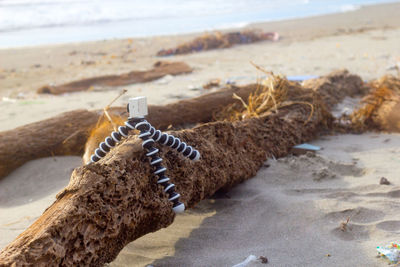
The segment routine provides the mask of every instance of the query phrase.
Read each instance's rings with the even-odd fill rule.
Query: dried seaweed
[[[235,32],[223,33],[219,32],[211,33],[206,33],[199,37],[189,42],[181,44],[175,48],[163,49],[157,52],[157,56],[168,56],[180,54],[185,54],[208,50],[215,49],[228,48],[236,44],[247,44],[267,40],[276,41],[279,39],[279,35],[275,32],[263,32],[252,30],[245,30],[247,31]]]
[[[359,131],[376,129],[377,130],[384,130],[383,123],[384,118],[379,113],[388,103],[393,101],[400,92],[400,79],[393,76],[388,75],[380,78],[369,83],[369,85],[373,88],[371,92],[362,100],[362,106],[357,110],[353,112],[350,116],[351,121],[354,129]]]
[[[279,112],[278,109],[297,104],[304,105],[309,107],[309,113],[308,118],[305,123],[309,121],[313,115],[314,111],[313,101],[309,101],[314,98],[310,96],[310,92],[303,92],[304,95],[298,97],[309,100],[308,101],[302,100],[303,99],[294,100],[294,96],[293,91],[302,90],[301,86],[297,83],[288,81],[285,77],[279,75],[275,75],[271,72],[265,70],[259,66],[253,64],[257,69],[267,74],[266,78],[257,82],[257,89],[248,98],[247,102],[237,95],[233,94],[233,98],[240,101],[227,106],[214,116],[215,120],[233,121],[242,120],[253,117],[257,117]]]
[[[126,120],[124,116],[113,114],[109,112],[111,105],[120,97],[128,91],[124,88],[110,103],[103,108],[103,113],[99,118],[95,126],[90,129],[88,138],[85,145],[85,151],[83,157],[83,162],[86,164],[90,162],[90,157],[98,146],[100,142],[101,142],[113,131],[117,131],[117,125],[123,125],[124,121]]]

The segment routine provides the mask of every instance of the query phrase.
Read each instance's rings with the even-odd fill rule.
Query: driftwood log
[[[46,265],[81,266],[98,266],[113,260],[125,245],[141,236],[167,226],[173,222],[174,216],[167,198],[151,174],[150,166],[141,148],[140,142],[135,136],[131,136],[98,162],[77,168],[73,173],[69,185],[57,195],[57,199],[43,214],[38,220],[20,235],[0,253],[0,266],[21,265],[42,266]],[[330,124],[332,118],[317,90],[304,89],[294,85],[291,95],[295,96],[291,100],[300,103],[281,108],[276,114],[234,122],[213,122],[201,125],[192,129],[170,132],[196,148],[202,153],[202,159],[197,162],[187,161],[173,151],[166,149],[161,154],[168,169],[167,174],[171,177],[186,206],[190,207],[221,189],[227,189],[254,176],[267,158],[273,156],[278,157],[286,155],[293,145],[313,139],[325,126]],[[309,121],[310,106],[299,104],[304,101],[312,103],[314,107],[313,115]]]
[[[61,155],[82,155],[90,131],[96,124],[102,112],[101,110],[97,111],[77,110],[64,113],[53,118],[22,126],[12,130],[0,132],[0,178],[5,176],[15,169],[30,160],[45,157]],[[156,127],[162,129],[166,129],[170,124],[175,127],[190,124],[207,122],[211,120],[214,112],[235,101],[232,97],[233,93],[238,95],[245,99],[256,89],[256,86],[246,86],[244,87],[231,87],[223,89],[217,92],[201,96],[196,98],[184,100],[163,106],[149,106],[149,115],[147,119]],[[127,116],[125,107],[112,108],[111,113],[114,115]]]
[[[58,95],[60,94],[81,91],[85,91],[89,89],[93,86],[119,86],[131,84],[147,82],[161,78],[166,75],[178,75],[192,72],[192,68],[183,62],[160,62],[155,63],[152,69],[145,71],[133,71],[119,75],[106,75],[84,79],[60,85],[47,85],[42,87],[37,90],[37,93],[43,94],[44,93]]]
[[[5,176],[18,167],[30,160],[45,157],[63,155],[82,155],[90,131],[96,124],[103,111],[97,111],[78,110],[64,113],[53,118],[22,126],[12,130],[0,132],[0,178]],[[222,108],[236,101],[231,97],[234,93],[243,99],[247,99],[249,95],[257,89],[256,84],[240,87],[232,86],[213,93],[191,99],[183,100],[163,106],[149,106],[149,115],[147,119],[157,128],[164,130],[170,125],[177,127],[187,124],[203,123],[213,121],[213,114]],[[350,74],[345,70],[335,72],[323,77],[307,81],[304,86],[318,92],[330,107],[338,103],[346,96],[363,95],[368,91],[359,76]],[[127,116],[125,107],[118,107],[111,110],[112,114],[122,116]]]

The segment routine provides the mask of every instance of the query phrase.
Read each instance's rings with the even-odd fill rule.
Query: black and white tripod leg
[[[143,117],[138,119],[132,119],[127,123],[132,127],[134,124],[135,129],[140,130],[139,138],[143,140],[142,147],[147,151],[146,156],[150,157],[150,164],[154,169],[154,175],[158,177],[157,183],[164,187],[164,192],[168,194],[168,199],[172,202],[173,206],[173,212],[178,213],[184,212],[185,208],[184,204],[179,201],[180,195],[179,193],[175,192],[175,185],[169,182],[170,178],[165,175],[167,168],[161,165],[163,160],[158,155],[159,149],[154,146],[155,142],[150,136],[150,125]]]
[[[156,130],[153,126],[150,125],[150,137],[155,141],[163,145],[169,146],[170,147],[176,150],[181,153],[182,153],[182,155],[194,161],[198,161],[200,158],[200,152],[183,142],[178,138],[172,135],[165,133],[161,132],[160,130]]]

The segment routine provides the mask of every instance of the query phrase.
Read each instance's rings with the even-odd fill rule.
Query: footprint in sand
[[[335,192],[325,195],[324,197],[326,198],[335,199],[342,200],[340,201],[348,200],[355,197],[359,196],[359,194],[353,192],[347,191],[337,191],[339,192]]]
[[[393,198],[400,198],[400,190],[392,190],[394,191],[390,191],[386,194],[390,197]]]
[[[399,198],[400,198],[400,190],[393,190],[388,192],[382,193],[370,193],[366,194],[366,196],[381,197]]]
[[[325,180],[330,180],[344,176],[348,176],[359,177],[364,175],[366,171],[364,168],[360,168],[356,166],[357,164],[356,162],[348,163],[335,162],[331,160],[325,158],[319,155],[307,154],[296,157],[295,156],[278,159],[278,162],[283,163],[289,165],[292,170],[294,169],[300,171],[311,171],[313,180],[319,182]]]
[[[366,240],[369,238],[369,234],[368,227],[363,225],[355,224],[351,222],[347,224],[345,229],[339,226],[331,231],[333,235],[340,239],[347,241],[356,240]]]
[[[392,231],[400,231],[400,221],[396,220],[387,220],[389,221],[384,221],[376,225],[377,228],[382,230],[394,232]]]
[[[358,208],[339,210],[341,211],[336,211],[330,212],[326,214],[326,218],[330,219],[332,221],[344,221],[349,217],[351,222],[358,223],[369,223],[381,220],[385,213],[381,211],[377,210],[370,209],[362,207],[356,207]]]
[[[329,161],[328,164],[328,169],[343,176],[350,176],[359,177],[364,175],[366,171],[364,168],[360,168],[355,165],[357,164],[356,162],[350,163],[342,163],[331,161]]]

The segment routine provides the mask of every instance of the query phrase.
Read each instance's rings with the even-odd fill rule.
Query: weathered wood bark
[[[192,72],[192,68],[183,62],[156,62],[153,69],[146,71],[133,71],[119,75],[108,75],[79,80],[60,85],[47,85],[42,87],[37,90],[37,93],[45,93],[58,95],[61,94],[87,90],[93,86],[120,86],[130,84],[147,82],[158,79],[166,75],[178,75]]]
[[[77,111],[67,112],[53,118],[30,124],[8,131],[0,132],[0,178],[5,176],[16,168],[33,159],[58,155],[82,155],[90,131],[95,125],[102,111],[75,110]],[[177,127],[188,124],[202,123],[212,121],[214,113],[218,111],[223,107],[237,101],[232,98],[233,92],[244,99],[257,89],[256,84],[240,87],[229,87],[222,90],[195,98],[181,101],[163,106],[149,106],[149,114],[148,119],[154,126],[163,130],[170,125]],[[363,95],[369,90],[363,83],[359,76],[350,74],[346,71],[339,71],[317,79],[307,81],[304,86],[320,93],[324,101],[330,106],[337,104],[346,96]],[[114,115],[126,116],[125,107],[111,108]]]
[[[77,111],[67,112],[53,118],[39,122],[30,124],[8,131],[0,132],[0,178],[6,175],[16,168],[22,165],[29,160],[56,155],[79,155],[83,153],[84,144],[87,138],[87,130],[94,125],[95,125],[100,113],[83,110],[75,110]]]
[[[97,266],[113,260],[124,246],[133,240],[147,233],[155,231],[172,223],[174,217],[171,206],[161,188],[157,186],[155,179],[151,173],[150,167],[137,139],[131,136],[99,162],[78,168],[74,172],[67,188],[58,195],[56,202],[48,208],[38,220],[0,253],[0,266],[7,266],[14,262],[18,265],[31,264],[35,266],[49,265],[88,266]],[[217,122],[205,124],[190,130],[171,132],[198,149],[202,155],[200,162],[192,162],[184,159],[173,151],[165,149],[162,156],[168,169],[168,173],[187,207],[191,207],[196,203],[223,188],[228,188],[254,176],[268,156],[280,157],[288,153],[289,149],[295,144],[312,139],[321,130],[321,125],[327,118],[323,116],[320,100],[308,90],[301,90],[297,95],[308,95],[307,100],[315,103],[315,110],[312,120],[305,124],[310,112],[310,107],[300,104],[281,109],[278,114],[234,123],[224,122]]]
[[[89,131],[94,127],[102,111],[95,111],[77,110],[75,111],[67,112],[53,118],[26,125],[18,128],[0,133],[0,178],[6,175],[29,160],[57,155],[82,155]],[[212,119],[212,114],[224,106],[235,101],[232,97],[233,92],[244,98],[248,97],[250,93],[254,91],[256,87],[255,85],[242,87],[231,87],[223,89],[217,92],[201,96],[196,98],[184,100],[163,106],[149,106],[149,112],[148,121],[152,123],[156,128],[165,129],[170,125],[177,126],[196,123],[207,122]],[[124,116],[127,116],[125,107],[112,108],[112,114]]]
[[[141,149],[139,140],[131,136],[98,162],[78,168],[74,171],[69,185],[57,196],[57,200],[48,208],[38,220],[0,253],[0,266],[32,264],[36,266],[49,265],[60,265],[71,266],[84,265],[97,266],[112,261],[126,244],[146,234],[168,226],[174,219],[171,206],[161,188],[157,186],[146,157]],[[190,207],[221,189],[227,189],[254,176],[265,160],[271,156],[279,157],[286,155],[293,145],[310,140],[324,128],[332,119],[322,99],[315,90],[292,87],[292,101],[302,102],[307,101],[314,104],[314,112],[312,118],[308,120],[310,109],[308,105],[294,104],[284,107],[276,114],[235,122],[212,122],[190,129],[171,133],[197,148],[203,154],[200,162],[190,162],[168,148],[163,151],[164,164],[168,167],[168,174],[176,185],[177,191],[181,193],[183,202]]]
[[[313,79],[307,80],[303,82],[303,87],[311,89],[318,92],[322,98],[329,108],[333,107],[340,102],[346,97],[357,97],[366,95],[370,91],[370,87],[362,81],[362,79],[358,76],[350,73],[346,70],[337,70],[327,75],[317,79]]]

